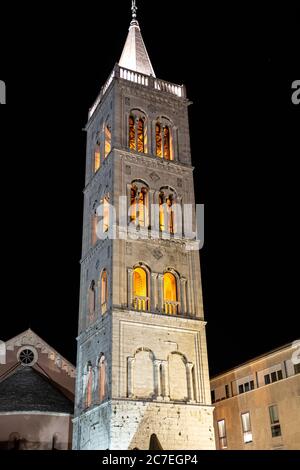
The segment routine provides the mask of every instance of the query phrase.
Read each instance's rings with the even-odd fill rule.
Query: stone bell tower
[[[167,450],[184,449],[214,449],[213,410],[211,404],[200,270],[199,252],[192,249],[192,242],[185,229],[181,230],[181,222],[189,218],[187,207],[194,207],[193,170],[191,162],[188,115],[189,102],[184,87],[156,78],[144,43],[136,16],[137,8],[134,0],[132,6],[132,19],[121,59],[115,67],[90,111],[87,126],[86,186],[84,192],[84,219],[77,368],[77,377],[73,445],[74,449],[148,450],[150,446]]]

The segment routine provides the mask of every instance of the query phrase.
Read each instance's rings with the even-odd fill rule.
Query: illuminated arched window
[[[171,158],[171,153],[170,130],[168,126],[165,126],[163,131],[164,143],[164,158],[168,160],[172,159]]]
[[[159,221],[160,231],[166,231],[171,234],[175,234],[175,223],[174,200],[174,195],[172,194],[166,195],[163,191],[159,195]]]
[[[133,274],[133,289],[134,309],[142,311],[147,311],[149,302],[148,293],[148,285],[147,272],[142,268],[135,268]]]
[[[169,124],[164,124],[165,119],[162,119],[162,122],[156,122],[156,132],[155,130],[156,137],[156,156],[163,158],[167,160],[173,160],[173,152],[172,137],[172,133],[171,128]]]
[[[108,294],[108,278],[106,270],[105,269],[102,273],[101,278],[101,311],[103,315],[107,310]]]
[[[94,156],[94,172],[96,173],[100,168],[101,163],[100,146],[98,143],[95,147]]]
[[[146,123],[145,125],[146,119],[144,116],[141,116],[141,112],[137,111],[129,116],[129,148],[132,150],[136,151],[136,150],[140,153],[147,153],[147,142]]]
[[[163,156],[162,151],[162,140],[161,127],[160,123],[157,123],[156,126],[156,154],[158,157],[162,157]]]
[[[107,157],[111,150],[111,139],[112,141],[111,129],[109,125],[107,124],[105,127],[105,158]]]
[[[140,182],[137,182],[131,185],[130,192],[130,222],[136,222],[139,226],[143,227],[147,227],[149,224],[149,209],[148,188],[142,185],[144,184]]]
[[[95,313],[96,301],[96,292],[95,283],[93,280],[90,285],[88,295],[89,313],[91,316]]]
[[[138,145],[138,152],[143,153],[144,153],[145,147],[145,142],[144,140],[145,138],[144,121],[141,117],[138,121],[137,126]]]
[[[85,404],[87,408],[91,406],[92,404],[93,384],[93,377],[92,364],[89,362],[87,366],[86,386],[85,395]]]
[[[130,116],[129,119],[129,148],[132,150],[136,150],[136,142],[135,125],[135,121],[134,117]]]
[[[177,284],[177,280],[175,276],[175,275],[170,272],[168,272],[164,274],[164,309],[165,313],[170,314],[177,314],[178,312],[178,303]]]

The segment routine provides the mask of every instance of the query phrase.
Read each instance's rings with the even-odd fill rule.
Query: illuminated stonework
[[[73,445],[74,449],[149,449],[151,440],[164,449],[214,449],[213,410],[211,404],[202,295],[199,252],[186,250],[187,241],[184,236],[176,236],[177,222],[175,207],[183,203],[194,205],[193,176],[189,138],[188,105],[184,86],[175,85],[156,78],[143,41],[138,24],[134,16],[120,63],[115,67],[90,111],[87,127],[87,162],[84,218],[77,370],[76,398]],[[120,195],[127,201],[128,227],[137,233],[137,238],[98,239],[96,206],[107,198],[119,214]],[[150,232],[154,214],[156,218],[158,237],[143,239],[140,235]],[[109,230],[112,223],[104,207],[104,229]],[[154,204],[158,213],[152,210]]]

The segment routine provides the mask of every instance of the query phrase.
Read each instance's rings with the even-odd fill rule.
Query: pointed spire
[[[129,32],[127,38],[119,63],[120,66],[146,75],[151,75],[155,77],[155,74],[146,48],[143,40],[139,24],[136,18],[137,16],[137,9],[136,0],[132,0],[132,5],[131,9],[132,13],[132,20],[130,24]]]

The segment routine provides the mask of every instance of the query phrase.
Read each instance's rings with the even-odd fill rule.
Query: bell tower
[[[115,67],[89,112],[87,131],[86,184],[84,192],[84,218],[78,344],[76,397],[73,444],[74,449],[146,450],[153,445],[166,450],[187,449],[214,449],[213,410],[211,404],[199,254],[195,249],[187,228],[194,216],[195,207],[193,173],[191,162],[187,98],[185,87],[156,78],[138,23],[136,2],[132,0],[132,18],[127,39],[119,62]]]

